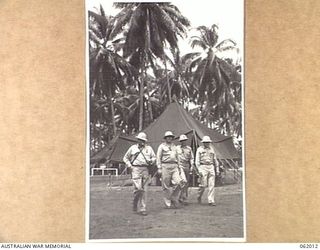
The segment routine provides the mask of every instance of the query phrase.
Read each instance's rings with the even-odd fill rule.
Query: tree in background
[[[187,75],[194,88],[193,95],[193,99],[195,103],[200,105],[199,111],[201,114],[199,118],[210,126],[212,124],[218,127],[220,131],[227,135],[231,135],[237,130],[239,121],[241,124],[241,95],[241,89],[239,85],[241,81],[241,76],[237,71],[236,67],[228,63],[224,60],[220,58],[224,52],[232,50],[239,54],[236,44],[233,40],[229,39],[224,40],[218,43],[218,25],[212,25],[211,27],[201,26],[196,28],[199,34],[191,37],[191,47],[193,48],[197,46],[202,48],[203,52],[194,52],[184,55],[185,59],[188,63]]]
[[[133,83],[135,79],[135,69],[124,59],[117,52],[122,46],[121,42],[123,39],[116,39],[116,35],[112,31],[114,24],[114,20],[112,17],[106,16],[102,6],[100,6],[100,13],[96,13],[89,11],[89,41],[90,89],[91,100],[92,102],[91,117],[90,121],[96,126],[96,124],[101,132],[106,130],[105,126],[109,126],[107,117],[111,117],[111,122],[113,130],[113,134],[111,137],[115,136],[117,132],[117,128],[115,119],[116,115],[114,104],[114,97],[117,91],[123,91],[125,88],[125,84]],[[107,116],[104,114],[112,114]],[[101,142],[101,135],[99,135],[100,139]]]
[[[235,42],[230,39],[219,42],[218,29],[216,25],[210,27],[200,26],[196,29],[198,35],[190,37],[192,51],[197,47],[201,48],[202,52],[193,52],[180,56],[178,44],[178,37],[184,37],[190,24],[188,20],[182,15],[177,7],[168,3],[116,3],[115,7],[121,10],[115,17],[106,16],[102,6],[96,13],[89,10],[90,97],[90,124],[91,146],[92,152],[98,151],[118,134],[125,134],[129,135],[140,131],[160,115],[172,98],[183,104],[184,108],[191,109],[193,115],[208,126],[226,135],[230,135],[241,140],[241,68],[238,60],[234,60],[229,57],[231,51],[240,58],[238,49]]]
[[[177,7],[169,3],[115,3],[114,7],[121,9],[120,13],[115,17],[116,19],[115,26],[113,32],[117,34],[122,31],[127,32],[125,43],[123,50],[123,56],[129,59],[130,63],[140,70],[140,84],[139,88],[140,92],[140,97],[139,130],[143,130],[143,103],[145,82],[148,66],[153,64],[154,58],[159,58],[163,60],[166,67],[165,54],[165,47],[178,50],[178,40],[177,35],[182,36],[186,34],[186,29],[190,24],[187,18],[182,15]],[[153,119],[152,109],[149,101],[149,112],[151,116],[151,119]],[[168,82],[169,102],[171,99],[169,81]],[[150,88],[147,81],[147,89]]]

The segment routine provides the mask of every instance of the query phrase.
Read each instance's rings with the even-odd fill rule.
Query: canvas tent
[[[118,140],[119,136],[116,136],[110,141],[108,145],[107,145],[99,151],[94,154],[90,157],[90,163],[92,164],[97,163],[102,160],[107,159],[111,151],[109,150],[112,149],[112,145],[115,145],[116,141]]]
[[[158,147],[163,141],[163,136],[166,130],[170,130],[175,134],[177,142],[179,135],[184,134],[188,135],[188,144],[195,150],[200,143],[201,139],[204,135],[210,136],[213,141],[213,146],[217,154],[217,158],[221,160],[232,160],[241,158],[239,152],[235,149],[232,138],[222,135],[216,131],[209,128],[192,117],[193,116],[177,103],[175,102],[169,104],[165,110],[156,120],[143,130],[148,136],[148,143],[154,150],[156,152]],[[123,157],[129,147],[137,141],[134,134],[131,136],[119,136],[115,141],[111,147],[105,148],[100,152],[91,158],[91,162],[103,157],[113,163],[118,163],[123,162]]]

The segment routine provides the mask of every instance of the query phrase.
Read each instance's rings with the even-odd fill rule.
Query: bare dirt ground
[[[197,188],[190,188],[189,195],[189,200],[190,204],[180,209],[164,209],[161,187],[155,186],[148,186],[147,203],[148,216],[141,216],[132,212],[132,207],[133,187],[116,187],[108,188],[104,179],[91,179],[90,188],[90,224],[89,239],[113,239],[136,238],[191,238],[195,237],[200,238],[243,238],[243,219],[242,184],[228,185],[216,188],[216,199],[217,207],[212,207],[207,205],[206,196],[207,192],[204,193],[202,204],[197,204],[196,199]]]

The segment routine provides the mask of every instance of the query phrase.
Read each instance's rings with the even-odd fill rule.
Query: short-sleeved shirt
[[[194,158],[192,150],[190,146],[186,146],[178,145],[177,148],[178,155],[180,163],[183,166],[192,166],[194,163]]]
[[[136,145],[133,145],[129,148],[124,157],[123,160],[127,166],[136,166],[149,165],[147,161],[154,163],[156,158],[155,155],[155,154],[151,146],[147,145],[144,146],[140,148],[138,144],[134,144]]]
[[[196,163],[195,161],[196,167],[199,167],[201,165],[213,165],[215,162],[216,156],[214,151],[212,147],[206,148],[204,146],[200,146],[197,150],[196,155]]]
[[[163,143],[159,145],[157,152],[157,164],[158,168],[161,168],[161,165],[164,163],[175,163],[179,164],[178,154],[177,151],[177,147],[173,144],[171,144]]]

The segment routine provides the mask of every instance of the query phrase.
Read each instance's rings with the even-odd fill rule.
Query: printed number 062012
[[[300,244],[300,248],[307,249],[311,248],[318,249],[318,244]]]

